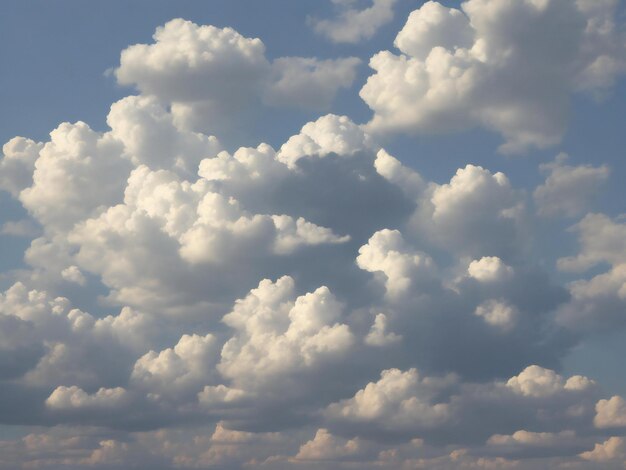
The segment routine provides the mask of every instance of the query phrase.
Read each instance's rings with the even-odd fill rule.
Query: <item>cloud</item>
[[[607,89],[625,69],[625,54],[622,34],[614,21],[615,2],[610,1],[591,6],[591,2],[572,2],[565,0],[511,2],[507,0],[470,0],[461,4],[461,11],[430,0],[412,13],[394,43],[401,53],[382,51],[370,58],[370,66],[374,71],[359,94],[375,114],[367,126],[372,132],[385,134],[398,132],[413,133],[443,132],[476,127],[481,127],[501,135],[505,141],[499,150],[504,153],[521,153],[532,147],[542,148],[558,144],[565,131],[569,115],[570,96],[574,93]]]
[[[363,445],[358,439],[354,439],[344,442],[334,436],[325,429],[319,429],[315,434],[314,438],[301,446],[295,458],[296,460],[331,461],[353,457],[363,451],[362,447]]]
[[[243,116],[261,105],[327,110],[339,90],[350,87],[355,78],[356,68],[361,62],[356,58],[321,60],[316,58],[284,57],[271,61],[266,57],[264,44],[260,39],[244,37],[232,28],[220,28],[209,25],[200,25],[181,19],[174,19],[157,28],[153,36],[154,43],[133,45],[122,51],[119,66],[114,72],[119,84],[136,86],[143,95],[151,95],[170,105],[177,125],[186,128],[208,130],[229,136],[229,128]]]
[[[596,405],[596,415],[594,419],[594,424],[599,428],[626,427],[626,402],[621,396],[614,396],[607,400],[605,399],[599,401]]]
[[[537,187],[533,194],[535,202],[538,208],[538,213],[543,216],[562,215],[570,217],[577,216],[586,211],[606,182],[609,176],[609,170],[607,166],[593,167],[588,165],[572,166],[566,164],[567,158],[566,154],[560,154],[553,163],[540,165],[540,169],[547,174],[545,183]]]
[[[562,362],[571,349],[593,335],[623,327],[626,237],[622,218],[591,212],[570,229],[581,247],[556,263],[574,279],[563,286],[551,271],[555,255],[538,249],[548,240],[537,215],[577,217],[585,213],[610,172],[605,165],[569,164],[563,156],[540,167],[546,178],[536,190],[523,177],[464,162],[443,177],[417,154],[409,167],[404,146],[391,143],[399,158],[382,148],[375,134],[387,130],[447,130],[481,125],[504,135],[508,150],[547,145],[559,139],[570,94],[609,88],[623,67],[612,2],[545,0],[468,0],[459,11],[429,1],[413,13],[395,41],[402,54],[380,53],[372,61],[379,69],[362,91],[376,112],[373,121],[363,126],[346,115],[326,114],[303,123],[299,131],[279,142],[234,140],[230,131],[250,131],[245,116],[277,107],[328,108],[339,90],[351,87],[359,61],[353,58],[269,57],[261,40],[244,37],[234,30],[174,20],[157,29],[153,43],[127,47],[115,72],[119,83],[135,86],[140,93],[112,103],[105,130],[96,131],[84,123],[62,123],[41,143],[17,136],[5,144],[0,162],[0,187],[28,212],[22,223],[5,223],[3,232],[33,236],[19,271],[3,273],[4,290],[0,295],[0,413],[2,423],[27,427],[30,435],[0,440],[0,467],[191,468],[425,468],[434,469],[571,467],[589,469],[623,463],[624,402],[620,396],[607,395],[592,377],[565,375]],[[377,2],[363,11],[351,0],[337,0],[338,11],[353,12],[330,22],[352,38],[363,39],[376,29],[368,15],[395,2]]]
[[[337,43],[357,43],[372,38],[380,28],[393,20],[394,14],[393,9],[398,0],[372,0],[372,6],[360,10],[353,7],[354,0],[332,0],[339,12],[338,17],[331,19],[308,19],[317,33],[324,36],[331,41]]]
[[[610,266],[609,270],[596,275],[588,279],[580,279],[569,284],[572,300],[560,309],[558,319],[561,324],[573,329],[584,329],[596,331],[624,326],[622,314],[626,297],[626,260],[624,256],[624,234],[626,234],[626,225],[619,219],[613,220],[606,215],[589,213],[580,222],[570,229],[579,234],[580,252],[575,256],[564,257],[557,260],[558,269],[568,272],[578,272],[585,271],[597,265],[606,263]]]
[[[119,387],[111,389],[100,388],[95,394],[88,394],[80,388],[75,386],[69,387],[61,386],[56,388],[46,400],[46,405],[52,409],[58,410],[75,409],[104,408],[114,408],[126,400],[126,392],[123,388]]]
[[[593,450],[581,453],[580,455],[582,459],[597,462],[622,461],[626,460],[626,443],[622,437],[611,437],[604,442],[596,444]]]

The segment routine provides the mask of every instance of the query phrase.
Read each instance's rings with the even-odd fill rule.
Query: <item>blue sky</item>
[[[7,143],[0,164],[1,261],[0,348],[6,353],[0,369],[7,418],[1,426],[8,457],[0,457],[0,469],[37,461],[54,469],[65,457],[73,468],[169,468],[179,464],[204,468],[325,468],[354,465],[405,468],[420,459],[432,469],[516,462],[528,470],[566,464],[579,468],[618,468],[626,459],[626,379],[620,359],[625,355],[624,213],[626,74],[624,6],[620,1],[480,0],[438,3],[403,0],[266,0],[54,2],[6,2],[0,20],[1,95],[0,138]],[[379,411],[362,397],[367,386],[373,401],[389,387],[401,390]],[[484,424],[475,420],[481,395],[499,397]],[[371,7],[380,9],[361,24],[335,24]],[[41,457],[28,442],[46,437],[50,453]],[[343,42],[332,37],[352,29],[357,37]],[[85,434],[77,448],[63,439]],[[164,441],[173,442],[171,453],[158,453]],[[188,446],[203,441],[210,452]],[[290,410],[279,411],[281,393]]]

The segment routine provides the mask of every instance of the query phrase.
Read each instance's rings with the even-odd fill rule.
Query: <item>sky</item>
[[[626,216],[625,208],[626,8],[621,0],[483,0],[451,1],[385,0],[171,0],[86,2],[82,0],[8,0],[0,16],[0,135],[3,145],[0,160],[0,469],[303,469],[623,469],[626,464]]]

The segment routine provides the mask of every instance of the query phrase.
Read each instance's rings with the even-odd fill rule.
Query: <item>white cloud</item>
[[[384,282],[387,295],[392,299],[401,296],[413,287],[413,282],[422,278],[428,278],[433,270],[433,261],[428,255],[412,250],[405,242],[400,231],[384,229],[375,233],[359,250],[359,254],[355,261],[360,268],[369,272],[385,274]]]
[[[597,428],[626,427],[626,401],[621,397],[616,395],[607,400],[607,399],[600,400],[596,405],[596,415],[594,419],[594,423]]]
[[[177,126],[207,129],[207,119],[210,132],[229,132],[229,128],[244,114],[259,106],[263,102],[267,105],[312,108],[318,110],[328,108],[339,90],[350,86],[355,78],[355,70],[360,61],[355,58],[320,60],[315,58],[283,57],[271,62],[266,57],[264,44],[260,39],[244,37],[232,28],[220,28],[209,25],[200,25],[181,19],[174,19],[157,28],[153,36],[154,44],[136,44],[122,51],[119,67],[114,72],[121,85],[134,85],[145,95],[153,95],[172,106],[172,111]]]
[[[12,196],[17,197],[22,190],[32,184],[32,175],[35,163],[42,148],[44,145],[22,137],[15,137],[3,145],[2,151],[3,155],[0,161],[0,188],[9,192]]]
[[[438,132],[480,126],[501,134],[506,142],[499,149],[505,153],[520,153],[531,147],[545,147],[557,144],[564,134],[568,119],[570,95],[576,92],[603,89],[612,84],[616,76],[623,73],[626,66],[623,39],[613,20],[616,2],[604,2],[591,8],[588,2],[572,2],[568,0],[552,0],[543,2],[496,0],[470,0],[461,4],[461,10],[444,7],[437,2],[429,1],[413,12],[394,42],[401,54],[383,51],[371,57],[370,66],[374,71],[361,91],[361,97],[375,113],[367,128],[378,133],[401,132]]]
[[[504,258],[525,251],[527,243],[524,200],[521,194],[512,187],[508,178],[501,172],[493,173],[479,166],[469,164],[464,168],[460,168],[447,184],[431,184],[425,194],[416,201],[418,206],[411,222],[413,231],[421,237],[425,237],[434,244],[456,253],[474,257],[496,256]]]
[[[343,307],[326,287],[321,287],[310,293],[295,297],[293,279],[286,276],[274,282],[265,279],[243,299],[237,301],[233,310],[222,319],[224,323],[234,329],[236,334],[224,344],[218,370],[225,376],[239,383],[271,383],[277,376],[313,368],[344,354],[350,349],[354,341],[353,336],[347,325],[340,323]]]
[[[393,9],[398,0],[372,0],[372,5],[367,8],[360,10],[353,7],[353,0],[332,0],[340,10],[337,18],[321,20],[317,19],[311,19],[314,30],[318,33],[337,43],[357,43],[372,38],[379,29],[386,24],[392,21],[394,14]]]
[[[46,400],[46,404],[49,408],[58,410],[113,408],[117,407],[127,400],[127,391],[120,387],[111,389],[101,388],[93,394],[89,394],[80,388],[75,386],[67,387],[61,386],[56,388]]]
[[[593,385],[593,382],[582,376],[572,376],[566,381],[552,370],[543,368],[536,365],[529,366],[516,376],[509,379],[506,385],[515,392],[525,396],[538,397],[544,397],[563,392],[565,390],[583,390]]]
[[[609,175],[609,170],[607,166],[594,167],[589,165],[571,166],[566,164],[568,157],[564,154],[560,154],[553,163],[540,165],[541,170],[548,175],[543,185],[536,188],[533,194],[540,215],[546,216],[557,215],[564,215],[570,217],[576,216],[588,210],[591,204],[608,179]]]
[[[481,282],[488,282],[505,281],[511,278],[514,271],[511,267],[502,262],[500,258],[491,256],[487,256],[471,262],[468,267],[468,274],[473,278]]]
[[[584,271],[602,263],[608,263],[611,269],[596,275],[589,279],[581,279],[570,283],[569,288],[572,297],[571,301],[559,310],[558,321],[569,328],[577,329],[596,330],[608,329],[624,324],[623,311],[626,301],[626,230],[626,226],[619,218],[614,220],[603,214],[588,214],[572,228],[578,235],[581,247],[578,255],[558,259],[557,265],[562,271],[577,272]]]
[[[304,126],[299,134],[291,137],[281,148],[276,158],[290,167],[294,167],[299,159],[305,157],[311,158],[316,156],[322,158],[332,153],[344,156],[349,156],[372,147],[371,138],[360,127],[356,125],[346,116],[337,116],[332,114],[321,117],[317,121],[308,123]]]
[[[377,382],[371,382],[364,388],[360,390],[352,398],[330,405],[325,412],[330,418],[352,421],[360,423],[376,424],[385,428],[411,428],[436,425],[446,421],[449,417],[449,408],[447,404],[441,403],[431,403],[433,397],[428,385],[428,381],[421,380],[415,368],[404,372],[394,368],[382,371],[380,378]]]
[[[363,452],[363,445],[358,438],[346,441],[333,436],[327,429],[318,429],[313,439],[307,442],[301,446],[295,458],[296,460],[329,461],[336,460],[354,456],[360,452]]]
[[[198,388],[211,380],[219,353],[219,348],[215,337],[210,334],[204,336],[194,335],[183,335],[175,347],[165,349],[159,352],[151,351],[139,358],[133,368],[131,377],[133,382],[139,386],[146,389],[154,399],[159,399],[163,396],[177,398],[190,389]]]
[[[596,462],[626,461],[626,440],[621,437],[612,436],[602,443],[597,443],[592,450],[580,454],[580,457],[585,460]]]
[[[476,309],[474,314],[484,319],[485,322],[494,327],[507,331],[514,327],[519,313],[516,308],[500,300],[488,300],[479,305]]]
[[[402,340],[402,336],[392,332],[388,332],[387,318],[384,313],[377,314],[368,334],[365,339],[365,341],[368,345],[382,347],[397,343]]]

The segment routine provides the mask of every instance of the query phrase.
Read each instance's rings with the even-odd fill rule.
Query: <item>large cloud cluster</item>
[[[626,52],[623,32],[613,20],[618,1],[524,0],[469,0],[461,3],[461,9],[449,8],[430,0],[410,14],[406,24],[396,37],[395,45],[401,53],[382,51],[370,58],[370,67],[375,71],[361,90],[360,95],[375,113],[367,128],[377,133],[400,132],[439,132],[479,126],[501,134],[505,141],[500,150],[506,153],[517,153],[532,147],[544,147],[557,144],[564,134],[569,112],[570,95],[577,92],[607,89],[626,68]]]
[[[116,79],[141,91],[113,104],[107,118],[109,129],[99,133],[84,123],[61,123],[44,143],[16,136],[4,145],[0,168],[0,187],[23,206],[31,231],[8,225],[4,233],[36,234],[24,254],[24,268],[4,275],[8,281],[0,299],[0,422],[28,426],[28,435],[0,441],[0,468],[30,467],[53,468],[432,468],[620,468],[626,460],[626,401],[589,377],[563,373],[563,357],[587,337],[626,326],[626,227],[622,217],[588,212],[609,173],[608,166],[572,165],[562,155],[538,168],[546,177],[535,189],[519,187],[504,173],[468,162],[442,181],[429,181],[419,171],[380,147],[371,132],[394,127],[434,129],[482,124],[504,134],[509,149],[556,142],[562,130],[564,106],[570,91],[607,85],[622,67],[610,2],[470,0],[457,11],[429,1],[413,13],[395,43],[404,54],[379,53],[371,62],[377,70],[361,93],[376,112],[373,122],[362,126],[345,116],[328,114],[308,123],[276,148],[266,143],[234,149],[222,143],[220,111],[230,107],[229,120],[251,103],[327,105],[338,89],[352,82],[356,60],[267,59],[263,43],[233,31],[174,19],[156,31],[154,44],[132,46],[123,51]],[[579,238],[580,252],[557,259],[542,257],[540,223],[582,217],[565,235]],[[357,24],[336,41],[369,36],[367,10],[353,14],[353,2],[338,2],[349,10],[340,21]],[[532,64],[523,78],[532,97],[519,92],[520,81],[509,82],[523,62]],[[537,121],[526,114],[552,106],[546,95],[556,100],[556,109]],[[548,264],[577,278],[562,286]],[[547,29],[564,35],[548,41]],[[375,1],[373,10],[395,4]],[[329,35],[340,23],[322,27]]]

